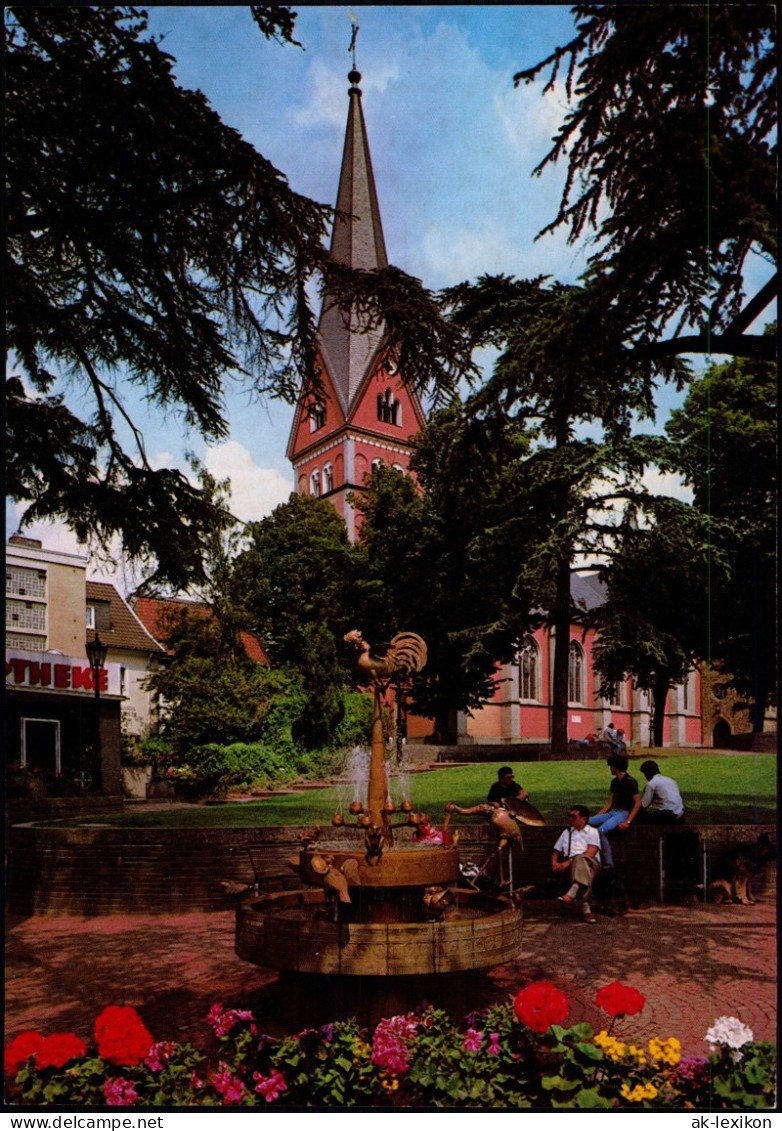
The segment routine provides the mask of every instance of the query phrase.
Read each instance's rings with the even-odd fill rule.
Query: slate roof
[[[571,596],[576,606],[588,612],[603,605],[606,599],[606,584],[599,579],[597,572],[593,574],[574,574],[571,578]]]
[[[336,208],[347,216],[335,218],[330,249],[331,258],[349,268],[368,270],[387,267],[388,263],[369,147],[361,102],[360,75],[353,70],[349,76],[349,108]],[[325,296],[318,328],[318,339],[324,361],[334,384],[343,412],[347,415],[383,337],[383,326],[367,332],[350,332],[360,327],[352,313],[348,324],[343,313]]]
[[[102,641],[112,649],[149,653],[160,653],[165,651],[149,632],[112,584],[86,580],[86,594],[87,602],[104,602],[109,604],[110,626],[106,628],[101,626],[98,630]],[[95,633],[94,629],[86,628],[86,638],[88,642],[94,639]]]
[[[171,598],[142,597],[133,598],[133,606],[136,616],[149,632],[156,638],[164,635],[166,614],[172,609],[185,607],[199,616],[208,617],[212,615],[209,606],[203,603]],[[245,653],[248,658],[260,664],[269,665],[269,660],[258,637],[249,632],[242,630],[239,634]],[[160,647],[172,655],[174,650],[166,649],[161,644]]]

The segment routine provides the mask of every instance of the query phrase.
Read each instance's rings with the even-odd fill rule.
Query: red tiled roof
[[[111,648],[132,651],[142,651],[148,654],[164,651],[159,643],[149,632],[112,584],[86,580],[86,597],[88,602],[101,602],[108,603],[110,611],[110,627],[99,627],[100,639]],[[91,641],[95,635],[94,629],[86,628],[86,640]]]
[[[171,598],[152,598],[144,596],[132,599],[133,608],[137,617],[151,634],[157,639],[165,634],[166,615],[171,609],[184,607],[198,616],[207,617],[212,615],[209,607],[203,603]],[[245,653],[249,659],[268,666],[269,662],[260,640],[253,634],[243,630],[239,634]],[[170,655],[172,650],[168,649]]]

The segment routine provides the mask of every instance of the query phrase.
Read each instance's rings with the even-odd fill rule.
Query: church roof
[[[354,70],[349,73],[349,107],[336,209],[345,215],[335,217],[330,252],[336,262],[353,269],[371,270],[388,267],[388,263],[370,153],[361,101],[360,74]],[[362,333],[354,315],[347,316],[325,295],[318,332],[322,356],[334,384],[343,411],[346,416],[383,339],[383,327]]]

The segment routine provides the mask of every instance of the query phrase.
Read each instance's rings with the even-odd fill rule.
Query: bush
[[[558,1109],[632,1111],[771,1109],[775,1104],[776,1050],[769,1042],[755,1042],[751,1032],[735,1018],[720,1018],[705,1039],[719,1031],[711,1056],[682,1058],[680,1042],[673,1036],[637,1044],[611,1035],[615,1022],[625,1015],[613,1013],[609,1030],[595,1034],[587,1023],[566,1028],[551,1019],[567,1012],[569,1001],[552,983],[540,982],[521,989],[515,1000],[472,1015],[460,1027],[445,1011],[429,1008],[382,1020],[370,1035],[352,1021],[339,1021],[277,1040],[260,1034],[252,1012],[214,1004],[207,1019],[221,1045],[212,1063],[190,1045],[156,1042],[131,1007],[108,1006],[95,1023],[95,1053],[75,1034],[20,1033],[5,1049],[4,1067],[12,1082],[6,1098],[42,1107],[54,1105],[163,1106],[199,1107],[276,1105],[279,1110],[369,1108],[375,1109],[542,1110]]]

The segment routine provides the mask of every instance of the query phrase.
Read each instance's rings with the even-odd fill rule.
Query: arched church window
[[[321,492],[321,479],[319,470],[315,469],[311,474],[310,479],[310,492],[312,496],[319,497]]]
[[[584,691],[584,653],[580,645],[575,641],[571,641],[569,651],[568,700],[572,703],[583,703],[585,698]]]
[[[324,467],[323,472],[323,487],[324,493],[332,492],[333,488],[333,468],[331,463],[327,463]]]
[[[384,467],[385,463],[383,459],[378,457],[373,459],[371,465],[371,471],[373,472]]]
[[[540,660],[539,649],[533,638],[528,636],[524,641],[519,653],[519,691],[520,699],[536,701],[539,699],[539,676]]]

